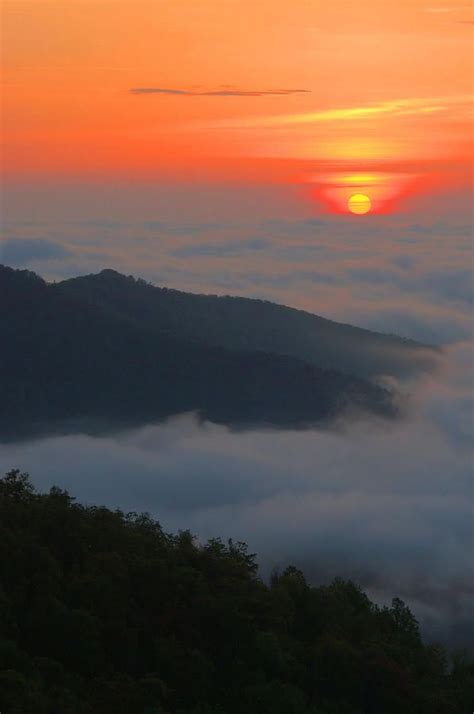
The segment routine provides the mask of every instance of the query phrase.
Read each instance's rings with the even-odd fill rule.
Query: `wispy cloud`
[[[13,238],[4,241],[2,246],[0,246],[0,262],[13,266],[22,266],[34,261],[46,261],[52,259],[62,259],[70,256],[72,252],[61,244],[48,239],[38,238],[23,238],[21,239]]]
[[[179,96],[204,96],[227,97],[257,97],[271,95],[281,95],[283,96],[302,93],[309,93],[311,90],[303,89],[285,89],[263,90],[245,90],[223,89],[203,91],[195,91],[171,88],[153,87],[136,87],[129,90],[131,94],[140,95],[157,94]]]
[[[457,11],[462,11],[467,9],[471,9],[471,4],[463,4],[461,5],[453,6],[449,7],[445,6],[429,7],[425,8],[425,12],[432,13],[439,13],[439,14],[456,12]]]
[[[454,97],[416,98],[391,100],[362,106],[327,109],[311,112],[252,118],[236,119],[224,119],[213,123],[214,126],[227,126],[231,125],[244,127],[263,126],[279,126],[303,124],[325,123],[364,120],[368,120],[382,116],[401,116],[420,115],[441,112],[453,106],[466,104],[472,101],[472,96],[468,95]]]
[[[469,2],[469,4],[455,6],[449,7],[428,7],[424,9],[425,12],[433,14],[444,15],[450,16],[449,21],[458,24],[472,25],[474,22],[472,19],[464,20],[452,20],[452,12],[453,13],[464,13],[468,12],[470,16],[472,12],[472,6]]]
[[[441,7],[427,7],[429,8],[425,8],[425,12],[430,13],[434,13],[438,14],[449,13],[453,11],[453,8]]]

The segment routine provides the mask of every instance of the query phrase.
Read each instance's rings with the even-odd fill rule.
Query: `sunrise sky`
[[[395,211],[405,196],[466,187],[471,150],[472,26],[470,3],[451,2],[360,0],[312,0],[224,0],[4,0],[3,5],[4,35],[4,128],[6,173],[16,181],[33,176],[165,178],[287,183],[307,186],[320,210],[347,211],[347,199],[361,187],[371,198],[373,211]]]

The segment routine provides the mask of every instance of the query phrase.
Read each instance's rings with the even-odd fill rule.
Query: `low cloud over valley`
[[[341,422],[331,431],[250,431],[238,433],[209,423],[199,425],[193,415],[180,416],[163,425],[154,425],[109,437],[68,436],[2,446],[0,464],[4,471],[15,466],[30,472],[40,490],[57,483],[85,502],[150,512],[169,530],[189,528],[202,539],[219,536],[245,540],[258,553],[263,575],[290,562],[303,568],[313,582],[325,582],[337,575],[354,578],[381,603],[396,595],[406,600],[420,619],[427,637],[456,647],[472,644],[472,457],[470,434],[472,422],[471,375],[466,367],[473,352],[468,342],[447,349],[447,359],[439,372],[410,386],[410,408],[404,419],[395,424],[364,417],[357,421]]]

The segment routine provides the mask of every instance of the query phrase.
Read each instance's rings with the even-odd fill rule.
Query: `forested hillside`
[[[59,290],[33,273],[0,267],[0,302],[2,306],[0,325],[0,393],[0,440],[63,431],[86,431],[109,430],[157,421],[178,413],[195,411],[204,419],[236,426],[254,425],[303,426],[330,420],[350,406],[387,416],[395,414],[396,410],[390,392],[364,379],[331,370],[325,370],[290,356],[259,351],[233,350],[185,337],[179,330],[170,332],[154,329],[108,307]]]
[[[236,297],[193,294],[171,289],[158,287],[111,270],[104,270],[100,273],[66,280],[56,284],[53,289],[63,295],[72,296],[112,311],[137,325],[172,336],[235,350],[259,351],[294,357],[320,368],[340,371],[366,378],[388,374],[402,376],[430,369],[436,364],[438,354],[435,349],[393,335],[383,334],[332,321],[310,313],[266,301]]]
[[[27,476],[14,470],[0,481],[0,707],[2,714],[296,714],[471,714],[474,697],[474,664],[459,656],[450,664],[441,648],[423,643],[415,619],[406,606],[395,598],[390,608],[377,608],[354,583],[337,580],[325,587],[311,587],[301,572],[291,567],[273,575],[268,585],[259,579],[255,559],[244,544],[214,540],[199,545],[188,531],[171,536],[147,514],[114,512],[103,507],[78,505],[70,495],[56,487],[46,494],[36,493]]]

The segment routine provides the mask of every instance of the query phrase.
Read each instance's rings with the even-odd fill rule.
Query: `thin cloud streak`
[[[228,97],[254,97],[279,95],[284,96],[301,93],[310,93],[310,90],[304,89],[286,89],[264,90],[236,90],[226,89],[206,91],[194,91],[170,88],[152,87],[136,87],[129,90],[131,94],[140,95],[157,94],[179,96],[205,96]]]
[[[211,123],[214,127],[223,126],[257,127],[262,126],[283,126],[341,121],[352,121],[372,119],[376,119],[383,115],[390,116],[410,116],[437,113],[446,110],[452,106],[465,105],[473,101],[473,95],[463,95],[458,97],[445,97],[402,99],[392,100],[364,106],[350,107],[335,109],[328,109],[312,112],[255,118],[236,119],[225,119]]]

